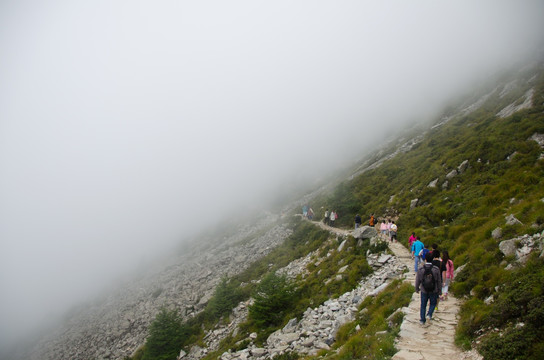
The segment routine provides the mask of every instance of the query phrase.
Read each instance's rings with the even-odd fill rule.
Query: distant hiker
[[[385,221],[386,220],[382,220],[382,222],[380,226],[380,230],[383,235],[387,235],[388,231],[388,227]]]
[[[310,207],[308,211],[308,218],[309,220],[313,220],[314,213],[312,208]]]
[[[438,296],[441,295],[442,284],[440,276],[440,272],[438,268],[432,265],[433,256],[432,253],[428,253],[425,260],[426,262],[424,266],[417,272],[415,283],[416,294],[417,293],[421,292],[420,320],[420,324],[425,325],[426,320],[431,320],[437,303]],[[429,310],[427,312],[427,302],[430,302]]]
[[[390,233],[392,224],[392,220],[390,218],[388,221],[387,227],[388,231],[387,233],[388,237],[390,237]]]
[[[393,221],[390,228],[390,237],[392,242],[396,241],[397,239],[397,226]]]
[[[418,270],[418,266],[421,259],[419,255],[420,251],[424,248],[424,244],[420,241],[419,237],[417,237],[415,242],[412,245],[411,249],[412,255],[415,260],[415,272],[419,271]]]
[[[327,208],[326,211],[325,211],[323,220],[324,224],[328,225],[329,223],[329,212]]]
[[[303,215],[306,219],[308,215],[308,205],[304,205],[302,209]]]
[[[442,273],[442,278],[444,282],[442,289],[442,295],[441,300],[447,300],[449,286],[454,276],[454,265],[452,259],[451,259],[447,250],[443,250],[443,254],[441,271]]]
[[[361,216],[358,213],[355,217],[355,229],[359,228],[361,226],[362,222]]]
[[[415,232],[412,232],[411,236],[409,238],[409,247],[411,248],[413,243],[415,242],[417,238],[416,239]]]
[[[332,227],[334,227],[335,221],[337,218],[337,214],[333,211],[331,211],[330,216],[330,220],[329,225]]]
[[[370,220],[369,221],[369,225],[372,227],[374,227],[376,223],[376,218],[375,220],[374,214],[371,214]]]

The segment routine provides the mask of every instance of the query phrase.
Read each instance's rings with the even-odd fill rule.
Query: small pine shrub
[[[295,289],[293,284],[284,276],[273,273],[268,273],[263,279],[257,288],[254,295],[255,302],[249,309],[249,317],[257,325],[262,328],[281,324],[287,311],[295,300]]]
[[[163,307],[151,325],[149,331],[149,336],[146,343],[142,359],[145,360],[168,360],[175,359],[181,349],[182,341],[184,335],[181,316],[177,310],[168,310]]]

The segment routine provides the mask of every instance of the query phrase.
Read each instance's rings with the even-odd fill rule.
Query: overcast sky
[[[48,1],[5,0],[0,2],[0,258],[0,347],[17,336],[24,335],[50,312],[57,314],[77,302],[87,298],[158,250],[165,248],[222,217],[224,213],[246,212],[245,206],[272,194],[283,183],[302,174],[324,175],[338,164],[357,155],[405,123],[430,116],[451,96],[470,89],[466,87],[533,52],[541,45],[544,32],[544,1],[179,1],[52,0]]]

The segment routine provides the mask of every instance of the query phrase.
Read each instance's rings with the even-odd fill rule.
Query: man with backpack
[[[415,283],[416,294],[421,291],[420,323],[420,324],[425,325],[427,320],[431,320],[436,306],[438,297],[441,296],[442,282],[439,268],[432,265],[433,257],[432,253],[427,253],[424,266],[417,272]],[[427,302],[430,302],[429,309],[427,313]]]

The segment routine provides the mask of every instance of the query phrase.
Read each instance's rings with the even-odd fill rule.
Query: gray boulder
[[[510,216],[505,217],[506,223],[508,225],[512,226],[518,224],[523,224],[512,214],[508,215]]]
[[[455,169],[453,170],[446,175],[446,178],[449,180],[458,175],[458,171]]]
[[[500,239],[502,236],[502,229],[499,227],[498,227],[494,229],[491,234],[494,240],[495,239]]]
[[[462,162],[458,167],[458,169],[457,169],[459,174],[461,174],[467,169],[469,162],[470,161],[466,160]]]
[[[516,245],[516,241],[515,239],[511,239],[509,240],[505,240],[500,242],[499,244],[499,248],[502,253],[506,256],[511,256],[516,254],[517,247]]]
[[[440,179],[436,178],[435,180],[431,181],[428,185],[429,188],[436,188],[438,180]]]
[[[352,231],[352,236],[357,239],[370,239],[376,236],[377,236],[377,230],[373,227],[367,226],[363,226],[359,228]]]

